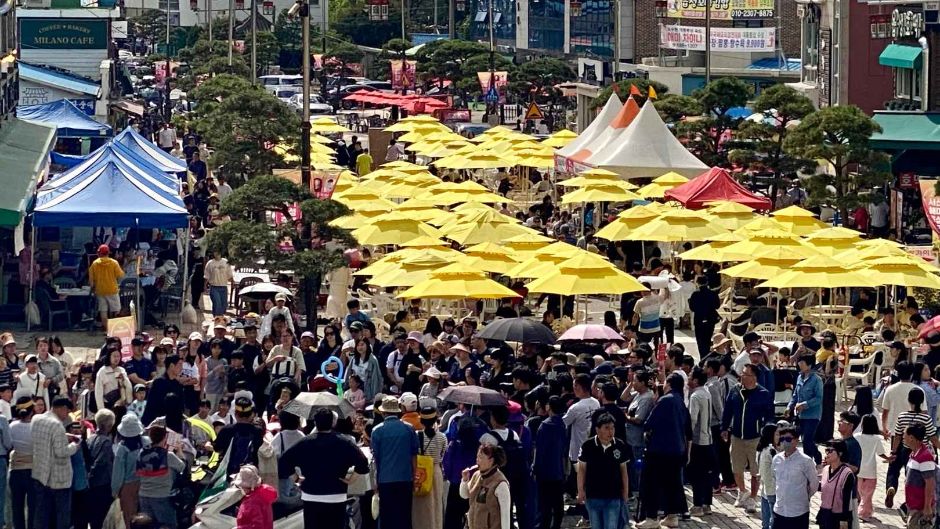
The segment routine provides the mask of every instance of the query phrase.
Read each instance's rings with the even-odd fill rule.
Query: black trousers
[[[672,318],[664,318],[660,317],[660,323],[664,337],[664,343],[673,344],[674,342],[675,320]]]
[[[560,529],[564,514],[564,481],[560,480],[537,480],[538,495],[539,517],[539,529]]]
[[[510,483],[510,489],[511,499],[518,529],[532,529],[531,521],[533,514],[529,512],[528,505],[528,497],[529,493],[528,484],[528,478],[521,483]]]
[[[717,425],[712,427],[712,433],[713,445],[716,453],[717,465],[717,471],[715,474],[714,487],[735,485],[734,477],[731,466],[730,457],[730,443],[723,440],[721,436],[721,427]],[[719,473],[721,480],[718,479]]]
[[[87,491],[75,492],[73,498],[73,509],[78,510],[84,502],[88,504],[84,508],[87,518],[85,520],[92,529],[102,529],[111,502],[105,500],[111,497],[111,490],[109,485],[90,487]],[[80,527],[84,528],[86,526],[82,525]]]
[[[382,483],[378,484],[379,498],[379,529],[412,529],[412,513],[411,509],[413,496],[413,481],[402,482]]]
[[[451,482],[448,488],[448,492],[443,524],[444,529],[463,529],[464,525],[464,518],[468,511],[469,507],[469,501],[459,496],[459,482]]]
[[[688,510],[683,487],[683,471],[684,457],[674,455],[670,456],[647,452],[641,479],[641,499],[643,511],[645,518],[656,519],[660,510],[667,514],[682,514]]]
[[[773,519],[773,529],[809,529],[809,512],[804,514],[796,517],[784,517],[774,512]]]
[[[712,489],[717,468],[717,463],[713,445],[700,445],[692,444],[689,464],[687,468],[687,476],[692,488],[693,506],[710,506],[712,502]]]
[[[886,479],[886,489],[894,487],[897,492],[899,480],[901,470],[905,468],[909,460],[912,451],[902,444],[898,446],[895,459],[889,463]]]
[[[696,321],[694,324],[694,328],[695,338],[699,354],[699,358],[704,358],[710,350],[712,337],[713,337],[715,328],[715,322]]]
[[[327,503],[304,501],[303,506],[304,529],[343,529],[346,522],[346,502],[334,503]]]

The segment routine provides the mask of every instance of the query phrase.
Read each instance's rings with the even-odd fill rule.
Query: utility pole
[[[711,81],[711,42],[710,38],[711,34],[711,14],[712,0],[706,0],[705,5],[705,85],[709,84]]]
[[[302,109],[301,138],[301,182],[304,188],[309,190],[311,185],[310,148],[311,127],[309,102],[311,97],[310,86],[310,51],[310,30],[309,3],[305,0],[297,0],[302,29],[302,46],[303,50],[302,65],[303,84],[302,89],[302,96],[304,103]]]
[[[228,36],[228,66],[232,67],[233,61],[234,35],[234,29],[235,11],[234,0],[229,0],[229,13]]]
[[[251,43],[252,47],[251,52],[251,78],[254,85],[257,81],[257,40],[256,36],[257,32],[257,9],[256,0],[250,0],[251,11]]]
[[[206,4],[208,35],[208,41],[211,47],[213,40],[213,31],[212,27],[213,23],[212,4],[212,0],[206,0]]]
[[[321,53],[325,56],[327,52],[327,37],[328,13],[328,0],[320,0],[321,20],[320,32],[321,34]]]
[[[407,0],[401,0],[401,7],[402,11],[401,18],[401,40],[407,40],[406,33],[406,20],[407,4]]]
[[[614,58],[612,66],[612,73],[613,81],[617,82],[617,78],[619,71],[619,62],[621,54],[621,9],[622,7],[621,0],[614,0],[613,2],[615,19],[614,20],[614,36],[615,40],[614,45]]]
[[[435,32],[439,32],[438,27],[438,0],[433,0],[433,24]]]
[[[170,54],[170,18],[171,12],[169,0],[167,0],[165,52],[166,57],[165,64],[165,75],[164,82],[165,98],[164,119],[166,123],[170,122],[172,115],[171,100],[170,96],[171,88],[170,77],[171,77]]]
[[[454,40],[456,37],[455,18],[456,0],[448,0],[448,35],[450,40]]]
[[[487,96],[491,90],[496,90],[495,85],[495,38],[493,0],[487,0],[487,15],[489,26],[489,56],[488,60],[489,72],[489,86],[487,90]],[[497,115],[498,98],[496,102],[487,102],[487,118],[491,120],[493,115]]]

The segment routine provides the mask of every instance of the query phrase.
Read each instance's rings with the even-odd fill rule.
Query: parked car
[[[295,87],[286,87],[282,88],[280,87],[276,88],[273,92],[276,97],[286,104],[290,104],[291,98],[295,95],[299,94],[302,87],[297,86]]]
[[[362,80],[355,84],[361,86],[368,86],[368,87],[383,91],[392,92],[393,90],[391,83],[387,81]]]
[[[310,113],[315,115],[320,114],[333,114],[333,107],[322,99],[318,94],[310,94],[309,105]],[[301,113],[303,109],[303,93],[296,93],[290,97],[288,104],[299,113]]]

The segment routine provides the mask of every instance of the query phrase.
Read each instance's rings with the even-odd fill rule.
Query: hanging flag
[[[657,94],[653,86],[651,84],[648,88],[648,98],[651,99],[657,99]]]
[[[634,85],[631,84],[630,89],[630,95],[640,96],[642,95],[638,88]]]

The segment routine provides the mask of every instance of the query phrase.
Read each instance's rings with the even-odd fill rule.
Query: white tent
[[[555,159],[555,167],[556,171],[572,173],[576,172],[573,167],[574,161],[568,158],[587,146],[592,144],[599,135],[604,132],[608,125],[620,112],[623,106],[617,94],[613,92],[605,105],[588,127],[574,140],[563,148],[556,150]]]
[[[611,143],[612,149],[604,149],[605,157],[590,158],[590,165],[616,172],[624,179],[659,176],[668,171],[672,171],[691,178],[697,176],[709,168],[685,148],[669,130],[649,99],[630,125]]]
[[[597,137],[591,145],[571,157],[581,162],[596,166],[595,160],[605,160],[609,154],[618,150],[621,146],[618,142],[618,138],[626,131],[638,115],[641,109],[633,97],[628,97],[622,109],[604,132]]]

